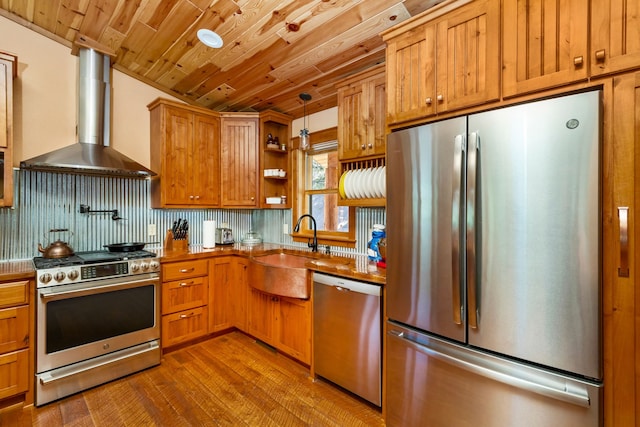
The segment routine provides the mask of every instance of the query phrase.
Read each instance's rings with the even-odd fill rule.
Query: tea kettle
[[[45,248],[43,248],[42,244],[38,243],[38,251],[43,254],[43,258],[61,258],[68,257],[74,255],[74,251],[67,243],[62,241],[59,238],[58,240],[50,244]],[[58,232],[63,232],[70,231],[67,229],[54,229],[50,230],[51,233]]]

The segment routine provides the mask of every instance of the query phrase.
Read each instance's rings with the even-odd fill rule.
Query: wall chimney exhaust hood
[[[78,122],[77,130],[78,136],[78,143],[20,162],[20,168],[41,171],[106,176],[116,176],[134,178],[146,178],[157,174],[128,157],[110,147],[110,125],[111,103],[110,71],[111,65],[108,50],[96,48],[99,44],[83,36],[78,36],[72,53],[79,53]]]

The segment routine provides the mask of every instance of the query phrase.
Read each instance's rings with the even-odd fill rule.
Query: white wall
[[[338,112],[336,107],[332,108],[315,113],[308,116],[306,122],[306,123],[311,135],[313,132],[335,127],[337,127]],[[303,118],[297,118],[292,122],[291,137],[298,137],[302,128],[303,130]]]
[[[76,142],[78,57],[71,54],[70,48],[0,16],[0,50],[18,55],[18,77],[14,85],[14,167],[21,161]],[[149,113],[146,106],[158,97],[179,100],[113,69],[112,82],[112,147],[146,166],[150,167],[149,130]]]

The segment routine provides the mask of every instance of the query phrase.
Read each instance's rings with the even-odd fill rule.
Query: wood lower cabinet
[[[33,403],[33,389],[32,385],[34,373],[33,346],[33,337],[35,319],[34,310],[31,300],[31,296],[34,291],[34,283],[29,280],[0,282],[0,408],[20,403],[27,405]]]
[[[201,207],[218,207],[220,203],[220,119],[217,113],[164,100],[158,100],[148,106],[151,113],[151,169],[159,175],[151,179],[151,205],[156,208]]]
[[[221,150],[221,207],[254,208],[258,206],[258,114],[222,113]]]
[[[311,301],[273,295],[261,292],[250,287],[248,307],[248,332],[257,338],[300,361],[309,365],[311,361]]]
[[[493,0],[478,0],[457,7],[452,1],[442,8],[438,8],[431,14],[426,14],[417,19],[408,21],[406,25],[400,25],[384,33],[383,37],[387,44],[386,59],[387,85],[387,124],[397,123],[424,118],[433,115],[498,100],[500,95],[499,77],[500,69],[500,2]]]
[[[209,324],[208,329],[210,333],[228,329],[235,326],[235,319],[233,307],[235,303],[234,298],[234,287],[239,286],[236,282],[236,257],[230,256],[226,257],[212,258],[209,262],[209,309]]]
[[[591,50],[590,54],[591,68],[591,75],[596,76],[640,67],[640,2],[624,0],[591,0],[591,15],[590,32]]]
[[[538,1],[514,0],[503,2],[503,96],[508,97],[572,83],[581,80],[586,80],[588,75],[588,6],[584,0],[548,0]],[[497,80],[497,75],[492,77]]]
[[[193,260],[168,263],[162,264],[162,348],[166,348],[204,336],[208,333],[208,303],[209,297],[208,272],[208,260]]]
[[[245,331],[247,330],[247,309],[249,289],[248,278],[248,267],[249,263],[248,259],[241,257],[233,257],[234,279],[234,283],[230,290],[230,307],[232,312],[231,316],[234,324],[238,329]]]

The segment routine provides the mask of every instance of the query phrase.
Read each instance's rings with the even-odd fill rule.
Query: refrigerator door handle
[[[414,334],[390,328],[387,333],[390,337],[401,340],[408,346],[414,350],[466,371],[476,374],[495,381],[561,401],[587,408],[591,406],[590,397],[585,386],[575,381],[568,380],[562,381],[562,377],[551,378],[552,374],[548,374],[529,368],[518,369],[506,365],[513,362],[502,363],[483,359],[484,355],[470,354],[464,357],[465,351],[455,348],[455,350],[447,349],[440,351],[433,347],[440,347],[436,341],[431,347],[417,342],[410,337]]]
[[[467,148],[467,182],[466,205],[466,258],[468,309],[468,316],[469,328],[478,329],[479,309],[476,278],[476,244],[476,227],[477,169],[477,165],[479,154],[479,138],[477,132],[472,132],[469,136],[469,140]]]
[[[465,140],[464,135],[458,134],[454,140],[453,173],[452,180],[453,184],[452,199],[452,282],[452,311],[454,323],[461,325],[463,309],[461,299],[460,260],[460,219],[461,221],[460,212],[462,182],[463,172],[462,168],[463,162],[463,154],[465,147]]]

